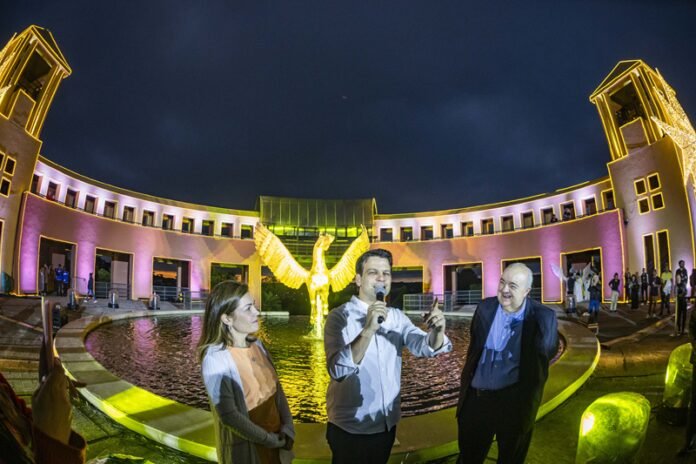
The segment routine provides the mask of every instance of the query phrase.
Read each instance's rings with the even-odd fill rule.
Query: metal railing
[[[160,297],[161,301],[167,301],[175,303],[183,303],[184,295],[190,289],[185,287],[167,286],[161,286],[153,285],[152,290],[153,293],[157,293]]]
[[[541,301],[542,297],[542,288],[540,287],[532,287],[529,294],[529,298],[530,298],[536,301]]]
[[[126,284],[113,284],[109,282],[94,282],[94,297],[97,299],[107,299],[109,296],[112,290],[117,292],[119,298],[126,299],[130,298],[130,285]]]
[[[444,311],[451,311],[456,307],[469,304],[476,304],[481,301],[481,290],[464,290],[466,291],[446,292],[443,294],[426,293],[420,294],[405,294],[403,297],[403,310],[408,311],[428,311],[431,307],[435,298],[437,298]]]
[[[482,299],[482,290],[463,290],[465,291],[447,292],[443,294],[426,293],[418,294],[405,294],[403,297],[403,311],[428,311],[432,305],[436,297],[442,306],[443,311],[451,311],[458,307],[466,305],[477,305]],[[542,289],[539,287],[533,287],[530,291],[529,297],[537,301],[541,301]]]
[[[187,290],[183,292],[183,309],[189,310],[196,309],[205,309],[205,305],[210,292],[207,290],[193,291]]]

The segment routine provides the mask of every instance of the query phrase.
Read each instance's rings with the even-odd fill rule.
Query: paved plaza
[[[572,463],[574,459],[581,413],[590,403],[602,395],[613,392],[628,391],[641,393],[649,400],[653,408],[641,462],[648,463],[694,462],[694,456],[678,460],[675,453],[683,444],[684,427],[669,426],[657,420],[657,413],[662,397],[667,360],[673,348],[688,341],[687,336],[673,337],[674,327],[672,318],[647,319],[645,306],[633,311],[621,304],[617,313],[608,313],[604,307],[600,316],[598,337],[602,345],[602,354],[597,368],[587,383],[559,407],[538,422],[528,457],[528,463]],[[38,299],[3,297],[0,301],[0,368],[20,396],[28,400],[36,386],[41,325]],[[156,463],[198,463],[203,461],[155,443],[116,424],[80,397],[74,401],[74,428],[88,440],[88,458],[93,459],[113,453],[121,453],[146,458]],[[145,304],[139,301],[121,301],[119,310],[109,309],[104,301],[83,304],[80,309],[68,313],[71,321],[86,315],[145,310]],[[575,320],[580,324],[585,324],[585,318],[567,315],[557,308],[559,318]],[[492,463],[495,456],[495,446],[489,456]],[[438,462],[454,463],[453,457]]]

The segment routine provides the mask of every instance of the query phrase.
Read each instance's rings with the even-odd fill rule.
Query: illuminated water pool
[[[121,320],[100,326],[89,334],[85,342],[86,348],[99,363],[124,380],[164,397],[202,409],[209,409],[197,359],[196,346],[200,336],[202,321],[202,315],[184,315],[180,316],[161,316]],[[263,320],[259,336],[270,350],[296,422],[326,422],[325,393],[330,379],[326,370],[323,342],[302,337],[309,329],[309,317],[295,316],[283,318],[268,317]],[[469,341],[469,319],[448,319],[447,332],[453,343],[453,352],[429,359],[414,358],[405,350],[402,374],[402,415],[407,417],[450,407],[456,404],[459,386],[459,379]]]

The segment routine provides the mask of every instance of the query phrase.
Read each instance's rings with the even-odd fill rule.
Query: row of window
[[[420,227],[420,240],[431,240],[437,238],[447,239],[455,237],[454,224],[441,224],[439,238],[434,235],[435,230],[433,225],[425,225]],[[556,216],[554,205],[540,209],[541,226],[558,222],[560,218]],[[574,200],[559,204],[562,213],[561,220],[566,221],[575,219],[580,216],[576,214]],[[516,230],[514,217],[511,213],[500,217],[498,232],[510,232]],[[519,229],[530,229],[536,226],[533,210],[520,213]],[[490,235],[496,233],[493,217],[480,219],[480,235]],[[595,215],[598,211],[595,197],[591,196],[583,200],[584,216]],[[414,228],[410,226],[404,226],[399,229],[399,241],[409,241],[414,240]],[[612,190],[604,190],[602,195],[604,210],[610,210],[615,208]],[[379,240],[385,242],[394,241],[394,228],[383,226],[380,230]],[[467,237],[476,235],[473,221],[463,221],[461,225],[461,236]]]
[[[117,217],[118,210],[116,201],[104,200],[102,213],[98,215],[108,218],[119,220],[132,224],[136,224],[136,208],[131,206],[124,206],[121,218]],[[92,214],[97,214],[97,208],[98,198],[91,195],[85,195],[82,211]],[[158,227],[155,211],[143,210],[140,224],[147,227]],[[79,192],[67,187],[64,203],[67,207],[78,209],[78,202]],[[180,232],[193,234],[197,226],[195,218],[182,217]],[[171,214],[162,213],[159,225],[163,230],[174,230],[175,216]],[[202,220],[200,235],[215,236],[215,220]],[[45,196],[48,200],[58,201],[58,184],[49,180]],[[234,223],[221,222],[220,236],[229,237],[234,237]],[[239,238],[248,239],[253,238],[253,225],[242,224],[240,229]],[[34,175],[31,187],[31,193],[40,194],[41,176]]]

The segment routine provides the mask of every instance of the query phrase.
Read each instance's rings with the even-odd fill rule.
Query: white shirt
[[[327,406],[328,420],[347,432],[357,434],[371,434],[383,432],[395,426],[400,418],[400,400],[401,360],[402,349],[405,345],[415,357],[430,357],[452,350],[451,341],[445,335],[443,346],[436,351],[429,347],[427,333],[417,327],[398,308],[387,308],[388,316],[371,340],[360,364],[354,364],[350,345],[364,328],[368,305],[354,295],[350,301],[330,312],[325,323],[324,340],[328,371],[331,379],[327,392]]]

